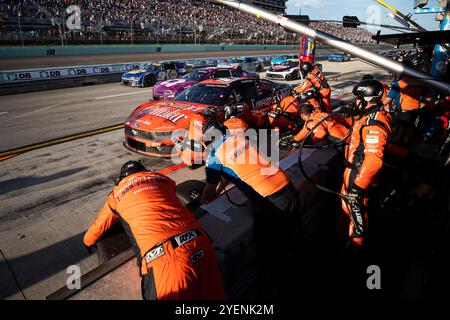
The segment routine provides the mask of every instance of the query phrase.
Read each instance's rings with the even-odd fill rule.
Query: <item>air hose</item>
[[[319,121],[309,132],[305,138],[301,143],[299,149],[299,167],[305,179],[318,189],[325,192],[336,195],[343,199],[348,200],[349,198],[345,195],[320,185],[315,182],[309,177],[304,169],[301,156],[304,148],[308,148],[323,149],[333,147],[338,145],[343,142],[351,135],[354,123],[354,118],[352,115],[352,125],[347,135],[340,140],[332,144],[327,144],[329,145],[319,147],[313,146],[306,146],[305,144],[308,139],[317,127],[323,123],[331,117],[337,115],[337,113],[331,113]]]

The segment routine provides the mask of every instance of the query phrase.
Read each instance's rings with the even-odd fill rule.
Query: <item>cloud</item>
[[[296,7],[309,8],[314,8],[318,9],[323,7],[323,1],[321,0],[289,0],[288,3],[288,5],[292,5]]]

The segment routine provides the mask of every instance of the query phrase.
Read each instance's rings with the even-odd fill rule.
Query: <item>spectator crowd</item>
[[[77,1],[59,0],[24,0],[18,1],[0,0],[0,40],[52,41],[63,38],[83,40],[99,40],[101,37],[106,40],[129,40],[133,36],[134,40],[151,41],[158,40],[162,41],[183,42],[189,41],[215,43],[227,42],[232,43],[244,43],[275,44],[282,43],[291,44],[296,42],[297,36],[284,30],[280,27],[221,5],[202,0],[132,0],[128,1],[110,0],[81,0]],[[364,43],[372,42],[370,33],[366,29],[346,28],[327,22],[312,22],[312,26],[353,42]],[[79,6],[81,13],[81,30],[72,31],[67,29],[65,25],[68,17],[74,13],[66,12],[66,8],[73,4]]]

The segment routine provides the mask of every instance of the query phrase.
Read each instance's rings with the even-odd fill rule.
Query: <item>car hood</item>
[[[170,91],[184,89],[197,83],[198,82],[186,79],[172,79],[174,80],[169,80],[156,85],[155,84],[154,90],[159,91]]]
[[[126,121],[125,125],[144,131],[157,132],[171,132],[178,129],[189,129],[190,120],[194,114],[200,113],[209,106],[207,105],[169,100],[162,100],[145,103],[137,108],[129,117]]]
[[[287,71],[292,68],[289,66],[280,65],[276,65],[276,66],[271,67],[270,71],[275,72],[280,72]]]

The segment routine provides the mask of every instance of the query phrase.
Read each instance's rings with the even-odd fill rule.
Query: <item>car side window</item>
[[[214,77],[215,79],[222,78],[229,78],[230,76],[230,71],[228,70],[219,70],[215,72]]]
[[[263,81],[258,81],[256,84],[258,99],[264,99],[272,96],[273,92],[272,86],[270,84]]]
[[[240,98],[241,98],[239,102],[244,102],[250,105],[252,105],[253,102],[258,99],[257,89],[254,81],[249,81],[251,82],[237,83],[234,87],[234,89]]]
[[[231,70],[231,73],[232,77],[236,77],[238,78],[242,76],[242,73],[237,70]]]

